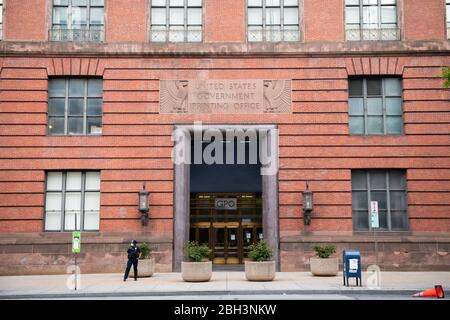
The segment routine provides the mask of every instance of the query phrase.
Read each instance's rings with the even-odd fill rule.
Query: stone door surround
[[[173,271],[178,272],[181,270],[181,263],[183,259],[183,247],[185,243],[189,238],[190,208],[190,165],[182,163],[180,164],[174,163],[174,226]],[[276,267],[279,271],[279,224],[278,201],[278,172],[271,174],[262,175],[263,221],[263,237],[274,251],[274,258],[276,262]],[[241,129],[245,131],[249,129],[264,130],[268,133],[263,143],[267,148],[268,153],[278,163],[278,130],[276,125],[246,125],[208,124],[202,126],[203,131],[210,129],[224,131],[228,129]],[[182,152],[188,152],[190,155],[191,141],[191,136],[194,131],[194,125],[175,125],[174,129],[179,136],[181,143]]]

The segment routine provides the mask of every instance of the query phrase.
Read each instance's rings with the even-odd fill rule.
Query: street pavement
[[[284,300],[417,300],[417,298],[398,294],[381,293],[375,294],[358,294],[353,294],[279,294],[239,295],[197,295],[193,296],[177,295],[165,297],[163,299],[187,301],[199,301],[212,300],[216,301],[231,300],[262,300],[266,301],[269,300],[273,301]],[[162,296],[129,296],[127,297],[115,296],[113,297],[79,297],[63,298],[59,297],[53,298],[41,298],[37,297],[27,298],[20,298],[20,300],[125,300],[161,300]]]
[[[269,299],[273,300],[282,299],[330,299],[334,300],[359,299],[411,299],[412,294],[441,284],[445,291],[450,291],[450,272],[381,272],[381,288],[371,287],[368,273],[363,273],[363,284],[360,288],[355,285],[355,279],[350,279],[351,286],[343,286],[342,273],[335,277],[314,277],[308,272],[278,272],[275,280],[270,282],[250,282],[245,280],[245,274],[241,272],[228,272],[224,271],[213,273],[211,281],[202,283],[189,283],[182,280],[180,273],[157,273],[149,278],[140,278],[136,281],[129,279],[123,283],[123,274],[81,274],[78,290],[73,290],[73,275],[5,276],[0,277],[0,299],[142,299],[172,299],[199,300],[244,299],[248,300],[259,299]]]

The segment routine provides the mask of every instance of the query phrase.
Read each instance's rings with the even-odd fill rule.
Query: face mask
[[[134,244],[135,243],[131,242],[131,246],[134,246]]]

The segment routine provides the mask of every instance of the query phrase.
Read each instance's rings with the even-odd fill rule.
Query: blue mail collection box
[[[362,286],[362,282],[361,261],[361,256],[359,251],[355,250],[343,250],[343,271],[344,285],[349,286],[349,278],[356,278],[356,285]],[[359,279],[359,284],[358,282]]]

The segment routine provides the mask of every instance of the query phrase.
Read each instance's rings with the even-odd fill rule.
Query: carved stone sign
[[[237,199],[235,198],[216,198],[215,201],[215,209],[220,210],[237,210]]]
[[[167,113],[211,114],[241,114],[264,113],[291,113],[291,81],[287,80],[160,80],[160,113]]]
[[[257,80],[237,81],[231,80],[194,80],[189,81],[188,92],[188,105],[189,113],[263,113],[263,80]]]

